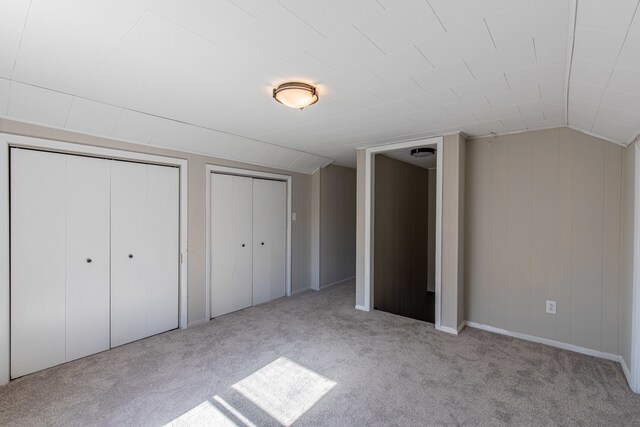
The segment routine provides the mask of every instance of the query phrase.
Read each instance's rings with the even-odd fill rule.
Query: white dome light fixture
[[[310,84],[298,82],[288,82],[280,85],[277,88],[273,89],[273,96],[276,101],[288,107],[302,110],[307,107],[316,103],[319,99],[316,88]]]

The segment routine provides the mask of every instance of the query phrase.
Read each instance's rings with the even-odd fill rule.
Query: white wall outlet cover
[[[551,314],[556,314],[556,301],[548,300],[546,302],[546,313]]]
[[[296,221],[296,212],[292,212],[292,221]]]

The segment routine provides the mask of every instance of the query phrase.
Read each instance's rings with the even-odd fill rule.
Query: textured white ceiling
[[[575,128],[601,136],[620,143],[629,143],[637,134],[640,129],[640,17],[637,16],[638,0],[617,0],[613,2],[593,0],[579,0],[576,24],[576,34],[569,89],[569,111],[568,124]]]
[[[427,157],[415,157],[411,156],[411,152],[412,148],[406,149],[398,149],[380,153],[382,155],[386,155],[392,158],[426,169],[437,168],[437,154]],[[437,150],[436,143],[431,145],[426,145],[423,147],[431,147]]]
[[[621,144],[628,144],[640,129],[640,18],[635,18],[639,0],[576,0],[541,0],[183,0],[0,0],[0,116],[130,141],[185,150],[308,173],[332,161],[353,167],[356,147],[459,131],[474,136],[568,125]],[[285,108],[271,99],[271,88],[287,80],[301,80],[319,85],[320,103],[302,111]]]

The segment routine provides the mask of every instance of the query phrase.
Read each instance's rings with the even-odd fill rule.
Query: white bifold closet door
[[[253,184],[253,299],[253,306],[285,296],[286,234],[286,182],[254,179]]]
[[[252,302],[252,202],[252,178],[215,174],[211,174],[211,185],[210,206],[211,218],[210,236],[211,248],[210,254],[211,282],[211,317],[215,317],[251,306]]]
[[[114,162],[111,171],[111,347],[117,346],[178,327],[178,201],[179,195],[178,182],[178,168],[123,162]]]
[[[104,160],[19,149],[11,149],[11,374],[12,378],[109,349],[109,162]]]
[[[213,173],[211,177],[210,211],[211,215],[210,241],[211,245],[210,259],[211,272],[211,317],[215,317],[281,297],[285,295],[286,245],[286,182],[275,181],[219,174]]]
[[[66,251],[66,347],[67,361],[103,351],[110,347],[109,309],[110,291],[110,256],[109,252],[110,230],[109,196],[110,192],[110,164],[108,160],[66,155],[67,166],[66,183],[67,194],[66,233],[67,238]]]
[[[112,347],[178,327],[179,211],[179,170],[175,168],[12,148],[11,155],[11,378],[17,377],[108,349]]]

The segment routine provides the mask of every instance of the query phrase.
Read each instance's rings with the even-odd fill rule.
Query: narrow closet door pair
[[[284,182],[218,174],[211,174],[211,231],[211,317],[215,317],[281,297],[285,295],[286,209],[286,186]]]

